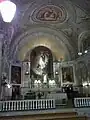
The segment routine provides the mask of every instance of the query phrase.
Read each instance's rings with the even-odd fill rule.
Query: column
[[[31,90],[32,86],[31,81],[30,75],[31,75],[30,71],[31,67],[31,62],[29,60],[29,86]]]
[[[1,93],[2,87],[1,86],[2,74],[2,47],[4,35],[2,34],[0,34],[0,99],[1,97]]]

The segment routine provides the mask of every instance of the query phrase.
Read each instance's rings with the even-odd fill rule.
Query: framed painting
[[[73,66],[69,66],[67,67],[63,67],[62,70],[62,83],[68,83],[66,82],[70,83],[73,83],[74,81],[73,68]]]
[[[11,66],[11,84],[21,84],[21,67],[20,66],[12,65]]]

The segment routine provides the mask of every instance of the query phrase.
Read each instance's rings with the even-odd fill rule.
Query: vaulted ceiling
[[[7,55],[10,59],[16,59],[23,60],[27,53],[31,50],[38,45],[42,45],[48,47],[52,52],[54,56],[58,59],[62,56],[69,60],[77,58],[77,54],[79,49],[80,49],[81,42],[86,39],[89,39],[90,33],[90,1],[88,0],[44,0],[46,1],[40,0],[13,0],[17,5],[17,12],[15,17],[11,24],[6,24],[1,21],[1,31],[5,31],[7,41],[5,41],[5,45],[7,43],[6,49],[8,50]]]

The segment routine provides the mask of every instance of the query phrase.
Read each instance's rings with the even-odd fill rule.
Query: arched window
[[[83,39],[82,45],[83,43],[83,51],[90,49],[90,36],[89,36],[84,40]]]

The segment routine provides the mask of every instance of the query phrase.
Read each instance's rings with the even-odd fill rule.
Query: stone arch
[[[36,26],[38,27],[32,26],[34,27],[30,27],[32,28],[23,33],[16,39],[15,39],[12,48],[11,46],[12,49],[10,51],[11,58],[15,59],[16,55],[17,52],[20,46],[24,45],[25,42],[30,41],[30,40],[33,36],[36,37],[34,36],[38,37],[38,33],[40,36],[40,34],[45,35],[43,34],[48,34],[52,37],[53,35],[57,43],[62,42],[62,43],[66,49],[67,52],[68,50],[68,54],[70,54],[74,52],[74,48],[70,45],[69,41],[70,37],[69,39],[68,36],[67,36],[61,31],[57,29],[55,29],[52,27],[40,26]]]
[[[84,52],[80,50],[84,49],[82,50],[86,49],[84,44],[84,46],[83,45],[85,41],[86,42],[89,42],[90,34],[90,33],[89,29],[88,31],[84,31],[79,35],[78,40],[78,50],[82,52]],[[84,47],[85,48],[81,48],[83,47]],[[90,44],[90,43],[89,43],[89,44]]]

